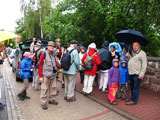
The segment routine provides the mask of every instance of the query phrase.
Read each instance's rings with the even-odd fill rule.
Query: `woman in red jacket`
[[[92,88],[94,80],[96,76],[97,68],[97,66],[101,64],[101,60],[99,54],[97,52],[96,45],[95,43],[91,43],[88,48],[88,52],[86,53],[85,54],[82,59],[82,63],[84,66],[85,69],[85,63],[87,59],[88,56],[92,57],[93,68],[91,70],[87,70],[86,68],[85,72],[84,85],[84,86],[83,90],[84,94],[88,94],[92,93]]]

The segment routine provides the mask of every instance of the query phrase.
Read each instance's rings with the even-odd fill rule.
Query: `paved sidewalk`
[[[141,119],[144,120],[160,120],[160,95],[159,93],[151,92],[153,91],[148,91],[144,89],[141,88],[140,91],[140,95],[139,99],[138,104],[133,106],[129,106],[125,105],[125,101],[123,101],[119,99],[117,100],[118,104],[119,105],[113,106],[119,109],[121,110],[119,111],[124,111],[132,115],[136,116]],[[107,104],[108,104],[107,93],[103,93],[98,90],[98,87],[94,87],[94,91],[93,89],[94,94],[93,97],[95,97],[104,102]],[[80,84],[80,78],[78,74],[77,76],[77,83],[76,85],[78,89],[82,90],[83,86],[84,85]],[[128,99],[130,95],[130,89],[127,94]]]
[[[2,78],[0,78],[0,102],[4,104],[6,104],[6,100],[5,91],[4,79]],[[7,112],[7,108],[6,105],[4,109],[0,109],[0,120],[8,120]]]
[[[129,106],[125,105],[125,101],[123,101],[119,99],[117,100],[118,104],[119,105],[113,106],[112,107],[109,103],[108,105],[107,93],[103,93],[98,90],[98,87],[94,87],[93,93],[95,94],[88,97],[111,109],[112,110],[113,110],[128,118],[133,119],[139,119],[137,118],[144,120],[160,120],[160,94],[158,93],[153,92],[149,91],[146,90],[141,88],[140,91],[140,95],[139,99],[138,104],[133,106]],[[78,73],[77,78],[77,80],[76,85],[77,89],[81,91],[83,87],[82,83],[81,85],[80,82],[80,78]],[[127,94],[128,99],[130,95],[130,89]],[[60,76],[61,78],[61,75]]]
[[[107,108],[97,103],[90,99],[89,99],[78,92],[76,92],[76,95],[77,101],[73,102],[66,102],[64,99],[64,89],[61,88],[61,83],[60,85],[59,81],[57,87],[60,92],[56,99],[59,103],[60,104],[56,106],[54,105],[48,105],[48,110],[43,110],[41,109],[40,96],[40,91],[34,91],[30,82],[30,86],[27,92],[31,99],[23,101],[18,100],[17,95],[16,97],[17,94],[24,86],[22,82],[16,82],[15,76],[12,72],[12,70],[6,62],[5,64],[5,68],[6,68],[4,72],[6,72],[4,77],[6,81],[6,87],[8,91],[7,93],[9,98],[8,97],[9,100],[7,105],[10,109],[11,107],[10,112],[9,112],[11,116],[9,120],[23,120],[21,119],[28,120],[127,120],[126,118]],[[10,103],[14,102],[13,103],[13,104]]]

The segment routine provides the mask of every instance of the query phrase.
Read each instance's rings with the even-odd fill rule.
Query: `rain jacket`
[[[89,75],[96,76],[97,69],[98,67],[96,66],[101,64],[101,60],[99,54],[97,53],[97,54],[93,56],[93,62],[94,66],[92,70],[88,71],[89,70],[85,70],[85,74]],[[89,47],[88,55],[91,56],[96,52],[98,51],[96,49],[90,48]],[[87,54],[86,52],[82,59],[82,63],[84,64],[84,60],[86,59],[87,55]]]
[[[113,65],[109,70],[109,76],[108,81],[109,79],[108,84],[109,88],[110,87],[112,83],[121,85],[120,78],[120,72],[119,68],[114,66],[114,63]],[[118,59],[113,59],[112,63],[116,60]]]
[[[127,83],[129,79],[128,66],[128,61],[126,59],[122,59],[120,62],[120,78],[121,84],[126,84]],[[122,64],[123,61],[127,62],[126,65],[126,67],[123,67]]]
[[[123,51],[119,43],[115,42],[113,42],[109,44],[109,51],[111,51],[110,48],[111,46],[115,46],[115,52],[117,52],[121,57],[123,55]]]
[[[20,65],[20,77],[21,79],[30,78],[33,76],[33,72],[31,72],[31,69],[33,69],[32,66],[32,60],[26,57],[25,56]]]
[[[108,41],[105,41],[102,46],[102,47],[99,51],[98,53],[101,59],[101,63],[98,67],[99,70],[107,70],[111,68],[112,66],[112,58],[111,54],[108,49],[108,45],[109,45]]]
[[[76,49],[72,51],[71,54],[71,62],[73,62],[73,63],[70,67],[68,71],[67,71],[63,69],[63,73],[72,75],[76,75],[78,71],[80,64],[80,60],[79,55],[77,50]],[[67,50],[70,51],[75,48],[71,45]]]

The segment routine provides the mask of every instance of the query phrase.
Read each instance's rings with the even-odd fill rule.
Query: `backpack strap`
[[[40,48],[36,50],[35,53],[35,64],[39,63],[38,62],[37,60],[38,60],[37,56],[38,57],[37,55],[38,51],[42,48]]]
[[[94,57],[97,53],[96,51],[94,54],[93,53],[91,57]],[[87,51],[87,56],[89,56],[88,52]]]
[[[73,50],[69,51],[69,55],[70,54],[76,49],[71,49]]]

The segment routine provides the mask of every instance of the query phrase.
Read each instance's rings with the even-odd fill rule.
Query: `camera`
[[[58,69],[57,67],[53,67],[53,73],[55,73],[59,70]]]

